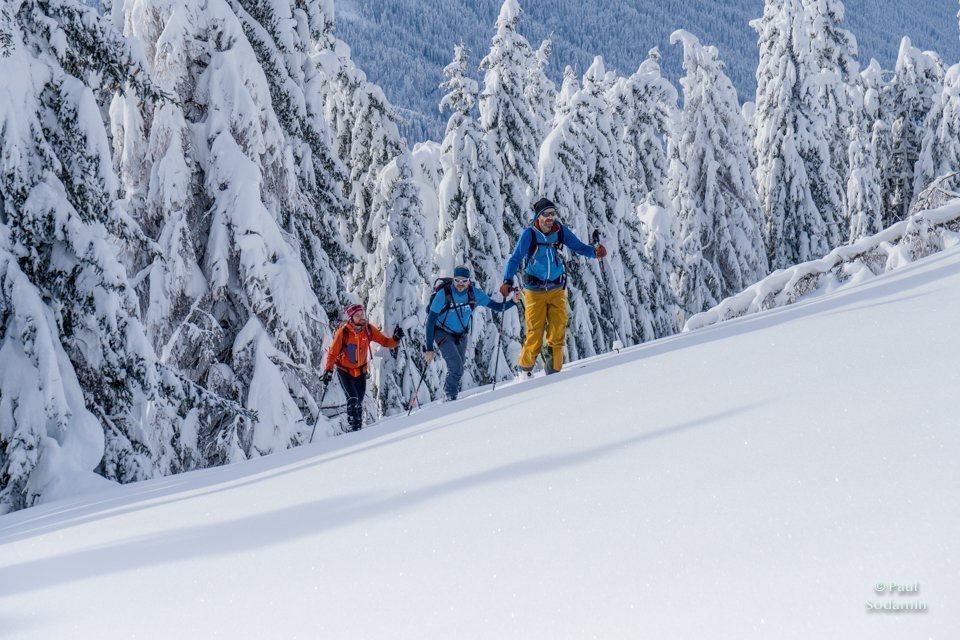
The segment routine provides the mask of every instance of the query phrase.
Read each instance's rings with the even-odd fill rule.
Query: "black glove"
[[[333,372],[328,370],[323,373],[321,380],[324,385],[327,385],[331,381]]]
[[[401,326],[397,326],[394,331],[393,336],[394,340],[399,340],[403,338],[405,335],[405,333]]]

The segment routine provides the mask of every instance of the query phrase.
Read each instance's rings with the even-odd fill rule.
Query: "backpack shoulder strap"
[[[453,298],[452,285],[446,283],[438,293],[443,293],[444,297],[444,303],[441,312],[448,311],[453,305]]]

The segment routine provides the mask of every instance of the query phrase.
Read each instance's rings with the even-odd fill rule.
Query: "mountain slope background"
[[[496,389],[474,389],[457,403],[430,405],[410,417],[389,418],[364,430],[244,463],[132,484],[79,499],[49,503],[0,518],[0,630],[15,638],[295,638],[670,638],[682,640],[849,638],[879,640],[955,637],[960,628],[958,561],[960,433],[953,404],[957,351],[948,320],[960,313],[960,249],[952,249],[833,294],[573,364],[558,375]],[[892,604],[924,606],[924,610],[868,610]],[[918,592],[890,593],[893,584],[918,587]]]
[[[693,3],[682,0],[527,0],[520,2],[525,15],[520,30],[536,49],[543,38],[551,37],[554,45],[547,72],[559,86],[565,65],[572,65],[580,77],[596,55],[602,55],[609,66],[625,76],[634,72],[652,47],[658,47],[663,55],[665,74],[675,81],[682,75],[680,48],[669,45],[669,35],[680,27],[694,33],[704,44],[717,46],[742,103],[754,100],[757,59],[757,34],[747,23],[763,14],[763,0],[705,0]],[[351,46],[354,60],[401,111],[408,123],[404,128],[411,141],[440,140],[447,119],[438,110],[443,68],[452,60],[454,46],[462,40],[471,50],[474,77],[482,78],[476,67],[489,48],[501,0],[349,0],[336,2],[336,33]],[[858,39],[861,67],[875,57],[885,69],[894,67],[902,36],[909,36],[914,46],[939,53],[949,65],[960,60],[960,40],[957,33],[957,3],[944,0],[892,0],[880,3],[863,0],[846,0],[846,26]]]

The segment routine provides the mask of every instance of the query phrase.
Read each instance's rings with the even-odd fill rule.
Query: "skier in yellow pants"
[[[526,311],[525,318],[527,329],[526,338],[517,367],[519,375],[530,376],[537,356],[542,349],[545,332],[549,352],[545,359],[546,374],[557,373],[562,367],[566,327],[567,323],[566,276],[564,266],[557,251],[563,244],[576,253],[591,258],[603,258],[607,254],[602,244],[593,247],[580,241],[571,230],[557,223],[557,209],[551,201],[541,197],[533,206],[534,217],[532,223],[521,235],[505,269],[503,283],[499,290],[506,300],[513,288],[513,279],[518,270],[523,266]]]

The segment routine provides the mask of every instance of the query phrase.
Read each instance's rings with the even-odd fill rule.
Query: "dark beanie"
[[[470,270],[465,266],[459,266],[455,268],[453,273],[454,277],[469,278],[470,276]]]
[[[534,219],[538,218],[546,209],[551,208],[557,209],[553,202],[545,198],[541,198],[533,205]]]

